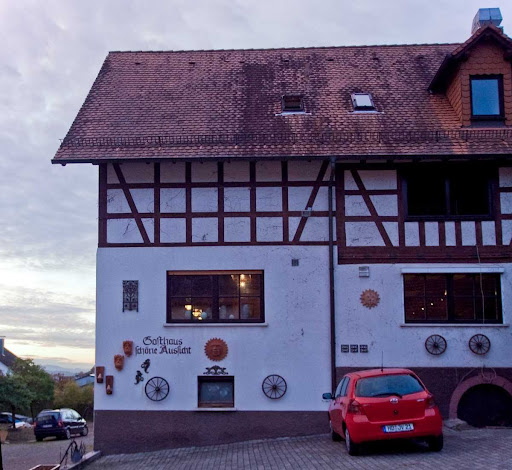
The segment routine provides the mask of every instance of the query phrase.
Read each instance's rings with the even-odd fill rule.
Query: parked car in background
[[[34,433],[37,441],[41,441],[46,437],[54,436],[63,439],[69,439],[72,434],[79,434],[85,437],[88,433],[88,428],[86,422],[75,410],[66,408],[51,410],[43,410],[36,418],[34,429]]]
[[[329,407],[329,419],[332,439],[336,441],[345,439],[347,451],[351,455],[358,455],[361,451],[361,445],[365,442],[392,439],[405,439],[420,438],[426,440],[431,450],[440,451],[443,447],[442,418],[432,395],[421,381],[410,369],[376,369],[349,373],[342,378],[334,394],[324,393],[322,398],[331,400]]]
[[[31,423],[32,419],[28,417],[23,415],[15,414],[15,425],[16,429],[21,428],[30,428],[32,427]],[[13,421],[11,412],[0,412],[0,424],[8,424],[12,426],[12,421]]]

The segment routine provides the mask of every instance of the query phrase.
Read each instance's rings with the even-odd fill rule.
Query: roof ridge
[[[276,51],[287,51],[310,50],[331,50],[355,48],[370,48],[401,47],[450,46],[459,46],[465,43],[453,43],[448,43],[422,43],[400,44],[385,44],[363,45],[328,46],[316,46],[294,47],[266,48],[219,49],[215,49],[165,50],[129,50],[123,51],[117,50],[109,51],[109,53],[121,54],[144,53],[150,54],[171,53],[192,53],[215,52],[221,53],[224,52],[243,52]]]

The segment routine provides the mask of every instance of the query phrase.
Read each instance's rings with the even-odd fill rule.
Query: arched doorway
[[[457,407],[457,417],[476,427],[493,426],[512,426],[512,396],[503,388],[499,386],[491,384],[478,384],[468,389],[461,397]]]

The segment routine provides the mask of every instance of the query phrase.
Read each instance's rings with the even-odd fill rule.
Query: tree
[[[20,359],[18,358],[13,366],[13,375],[18,376],[23,380],[33,396],[29,407],[33,419],[34,417],[34,407],[38,407],[41,408],[49,405],[53,399],[54,393],[54,383],[52,377],[40,366],[34,363],[32,359]]]
[[[91,384],[81,388],[72,380],[60,384],[55,390],[54,405],[59,408],[63,407],[66,408],[71,408],[76,410],[83,415],[93,407],[93,385]]]
[[[7,407],[12,411],[13,429],[15,429],[15,414],[17,410],[22,411],[28,410],[34,398],[34,395],[31,391],[22,377],[16,374],[0,375],[0,405],[3,407]]]

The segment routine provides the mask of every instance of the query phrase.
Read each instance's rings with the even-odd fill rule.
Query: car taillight
[[[59,419],[57,424],[58,426],[59,427],[63,427],[64,425],[63,421]]]
[[[435,407],[436,405],[433,395],[428,395],[425,402],[426,404],[426,409],[431,409]]]
[[[347,413],[357,415],[364,415],[365,413],[361,405],[358,401],[354,400],[352,400],[349,404],[347,409]]]

